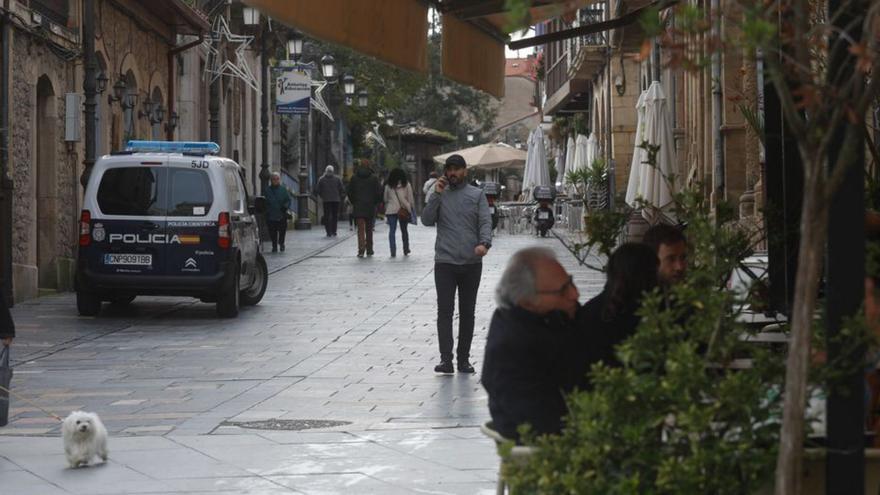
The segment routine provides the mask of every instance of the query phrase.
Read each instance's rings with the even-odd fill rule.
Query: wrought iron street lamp
[[[96,91],[98,94],[102,94],[106,90],[109,79],[103,71],[98,74],[96,78],[96,84],[97,82]]]
[[[299,33],[294,31],[290,35],[288,39],[286,44],[288,55],[288,59],[293,60],[298,60],[303,52],[303,37]]]
[[[386,123],[389,127],[393,127],[395,123],[394,116],[394,114],[389,112],[385,116]]]
[[[120,77],[113,86],[112,94],[108,94],[108,103],[112,105],[112,103],[117,101],[121,101],[125,94],[126,89],[126,85],[122,78]]]
[[[143,110],[138,112],[138,117],[141,118],[147,117],[152,123],[153,115],[154,103],[148,95],[142,103]]]
[[[335,68],[335,59],[330,55],[325,55],[321,60],[321,68],[322,74],[325,79],[329,81],[334,80],[336,75]]]
[[[260,14],[258,9],[251,7],[245,7],[242,9],[243,17],[243,21],[245,25],[250,26],[256,26],[260,21]]]
[[[475,137],[473,133],[472,132],[468,132],[466,138],[468,143],[472,143],[474,141]]]
[[[358,94],[358,106],[362,108],[367,107],[368,103],[368,92],[365,90],[361,90]]]
[[[175,111],[170,111],[169,118],[165,125],[166,132],[169,134],[173,134],[174,131],[178,124],[179,116]]]
[[[351,106],[353,102],[353,98],[355,93],[355,79],[352,75],[348,74],[343,77],[343,86],[345,97],[345,102],[347,106]]]
[[[155,124],[159,124],[164,120],[165,116],[165,109],[160,101],[155,107],[153,114],[153,118],[151,118],[151,123]]]

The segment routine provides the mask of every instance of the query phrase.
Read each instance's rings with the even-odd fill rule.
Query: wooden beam
[[[629,25],[637,21],[645,10],[656,7],[660,10],[670,7],[678,3],[678,0],[660,0],[641,8],[628,13],[624,15],[610,20],[570,29],[510,42],[508,45],[512,50],[516,50],[580,36],[584,36]]]

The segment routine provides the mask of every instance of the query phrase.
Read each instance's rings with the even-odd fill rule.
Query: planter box
[[[802,495],[825,495],[826,477],[826,467],[825,463],[826,451],[822,449],[806,449],[804,460],[804,474],[802,484]],[[880,449],[865,449],[865,495],[871,495],[880,494]],[[758,495],[772,495],[773,491],[770,487],[760,491]]]

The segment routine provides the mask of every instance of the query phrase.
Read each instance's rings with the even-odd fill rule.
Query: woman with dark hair
[[[403,253],[407,256],[410,252],[407,226],[414,213],[414,198],[412,188],[403,169],[395,168],[390,171],[384,190],[384,199],[386,220],[389,226],[389,235],[390,257],[396,257],[396,228],[399,222],[403,243]]]
[[[641,317],[635,315],[640,306],[643,295],[656,287],[658,283],[657,277],[659,260],[654,250],[645,244],[639,243],[625,243],[617,248],[610,257],[606,269],[607,278],[603,291],[580,308],[577,315],[578,343],[576,352],[580,356],[573,360],[575,370],[574,381],[580,389],[590,388],[587,372],[595,362],[602,362],[610,366],[620,366],[614,352],[616,346],[634,333]]]

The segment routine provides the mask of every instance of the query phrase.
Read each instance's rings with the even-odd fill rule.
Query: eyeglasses
[[[575,286],[573,282],[573,276],[569,275],[568,279],[564,285],[560,288],[555,290],[537,290],[536,293],[543,295],[552,295],[563,296],[570,288],[574,288]]]

